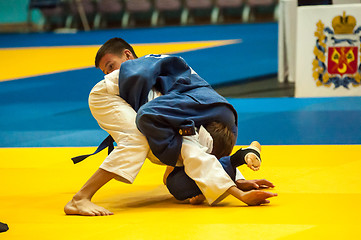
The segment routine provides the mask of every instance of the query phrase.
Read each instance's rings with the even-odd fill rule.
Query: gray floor
[[[244,81],[230,85],[224,86],[215,86],[214,89],[220,94],[225,97],[238,98],[261,98],[284,97],[294,97],[294,83],[279,83],[276,75],[274,76],[268,76],[261,78]]]

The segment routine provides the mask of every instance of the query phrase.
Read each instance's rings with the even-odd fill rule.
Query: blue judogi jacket
[[[237,127],[237,113],[231,104],[229,104],[225,98],[221,96],[184,61],[181,57],[165,55],[147,55],[147,56],[132,60],[122,63],[119,73],[119,95],[137,111],[136,123],[138,128],[146,137],[150,147],[155,156],[166,165],[175,166],[181,151],[182,141],[182,135],[191,135],[195,133],[195,129],[214,121],[221,122],[229,127],[236,136],[238,132]],[[89,156],[95,154],[109,146],[108,153],[114,149],[112,137],[109,135],[100,145],[93,154],[84,155],[72,158],[73,162],[77,163],[83,160]],[[230,168],[229,157],[219,159],[227,173],[234,179],[235,173],[235,169]],[[149,102],[148,101],[148,93],[153,89],[158,91],[163,95]]]
[[[135,60],[126,61],[121,66],[119,74],[119,91],[120,97],[130,104],[137,112],[137,116],[136,121],[138,129],[145,135],[154,154],[159,160],[168,165],[174,166],[180,154],[182,142],[182,135],[190,135],[194,134],[194,129],[213,121],[219,121],[229,126],[233,133],[237,136],[237,114],[232,105],[228,103],[226,99],[218,94],[208,83],[197,74],[193,70],[181,57],[165,55],[149,55]],[[163,95],[149,102],[148,101],[148,95],[151,89],[155,89]]]
[[[141,106],[148,102],[148,92],[154,87],[163,95],[173,92],[190,95],[196,100],[203,104],[207,104],[220,103],[228,105],[236,115],[236,112],[226,99],[214,91],[208,83],[204,80],[180,57],[168,55],[147,55],[147,56],[132,60],[127,61],[122,64],[119,73],[119,95],[137,111],[138,111]]]

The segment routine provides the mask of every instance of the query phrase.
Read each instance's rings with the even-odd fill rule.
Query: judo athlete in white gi
[[[229,194],[231,194],[249,205],[258,205],[270,202],[266,199],[277,194],[256,190],[244,193],[227,174],[215,156],[209,154],[209,146],[205,146],[200,143],[201,133],[189,136],[181,136],[180,150],[174,155],[172,151],[165,157],[159,155],[162,151],[156,151],[161,160],[160,162],[153,154],[144,135],[139,131],[136,125],[136,110],[159,95],[166,95],[168,91],[174,87],[172,83],[161,87],[162,81],[158,81],[160,77],[167,83],[167,76],[160,76],[158,71],[152,71],[151,63],[156,64],[165,59],[176,59],[181,60],[188,69],[186,74],[196,75],[180,58],[157,56],[148,56],[135,60],[135,53],[126,48],[118,59],[120,71],[113,71],[117,68],[116,63],[107,60],[106,56],[100,62],[100,68],[106,73],[113,72],[107,75],[104,80],[98,83],[91,92],[89,98],[89,105],[93,115],[101,127],[108,132],[117,143],[117,147],[109,154],[100,167],[95,173],[64,208],[66,214],[74,214],[95,216],[112,214],[111,212],[91,202],[92,196],[105,184],[113,178],[126,183],[132,183],[147,157],[154,163],[164,163],[174,166],[184,166],[185,171],[197,184],[209,204],[216,204]],[[274,186],[265,180],[255,180],[246,184],[256,186],[262,184],[270,187]],[[143,86],[144,82],[137,86],[140,75],[147,79],[153,79]],[[170,153],[176,157],[171,157],[171,164],[166,160]],[[123,81],[127,85],[122,85],[122,80],[130,78],[134,81]],[[179,84],[184,85],[183,81],[174,81],[175,85]],[[137,65],[143,68],[139,73],[136,69]],[[134,95],[132,89],[137,89],[138,93]],[[158,93],[157,88],[164,89]],[[162,66],[164,73],[166,65]],[[154,82],[154,77],[158,80]]]

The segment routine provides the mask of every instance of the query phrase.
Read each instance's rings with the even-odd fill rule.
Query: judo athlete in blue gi
[[[179,57],[166,55],[149,55],[142,58],[124,63],[119,74],[119,84],[120,96],[124,99],[138,112],[136,119],[137,127],[146,137],[153,154],[163,163],[169,166],[175,166],[179,159],[184,136],[196,135],[196,130],[211,123],[219,123],[229,130],[235,141],[237,134],[237,114],[233,107],[221,96],[212,89],[210,85],[191,69],[183,59]],[[168,177],[166,183],[169,190],[177,199],[183,200],[200,195],[201,191],[193,180],[186,175],[183,167],[177,167]],[[249,153],[255,154],[260,162],[260,155],[256,148],[242,149],[230,158],[231,149],[224,153],[220,153],[219,149],[226,146],[219,146],[215,150],[220,154],[215,154],[224,169],[234,182],[236,178],[236,167],[246,163],[245,156]],[[152,89],[158,92],[160,96],[149,102],[144,98]]]
[[[244,180],[236,183],[231,179],[215,156],[209,154],[210,144],[201,144],[200,140],[206,131],[202,131],[202,123],[207,124],[196,114],[204,111],[204,116],[214,118],[207,111],[197,107],[193,110],[189,109],[189,118],[181,112],[178,120],[173,111],[182,109],[187,102],[182,94],[201,106],[203,101],[213,107],[216,115],[216,109],[225,109],[229,117],[220,117],[221,121],[226,122],[235,133],[236,115],[232,107],[221,96],[214,96],[209,102],[206,95],[202,96],[195,94],[197,88],[205,89],[201,94],[207,94],[213,91],[206,82],[197,75],[181,58],[169,56],[150,55],[137,59],[132,47],[123,40],[119,39],[112,39],[116,42],[121,42],[120,53],[114,55],[115,49],[107,49],[96,64],[106,75],[92,90],[89,96],[89,106],[91,111],[101,128],[107,131],[118,145],[107,157],[99,168],[94,174],[74,196],[64,209],[65,213],[92,216],[101,216],[114,214],[112,212],[91,202],[92,197],[102,186],[112,179],[128,183],[133,182],[146,158],[155,163],[179,167],[183,168],[189,177],[194,180],[209,204],[216,204],[229,194],[234,196],[249,205],[258,205],[270,202],[266,199],[277,194],[256,190],[243,193],[245,186],[257,189],[259,185],[274,186],[266,180]],[[146,139],[139,129],[147,134],[158,128],[159,136],[148,135]],[[150,111],[157,111],[162,113],[163,117],[149,120],[150,116],[161,116]],[[173,120],[161,127],[162,119]],[[162,108],[160,104],[166,100],[168,107]]]

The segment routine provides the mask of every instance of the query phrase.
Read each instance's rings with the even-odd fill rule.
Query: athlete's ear
[[[125,49],[124,52],[125,55],[127,60],[134,59],[134,57],[131,51],[127,49]]]

